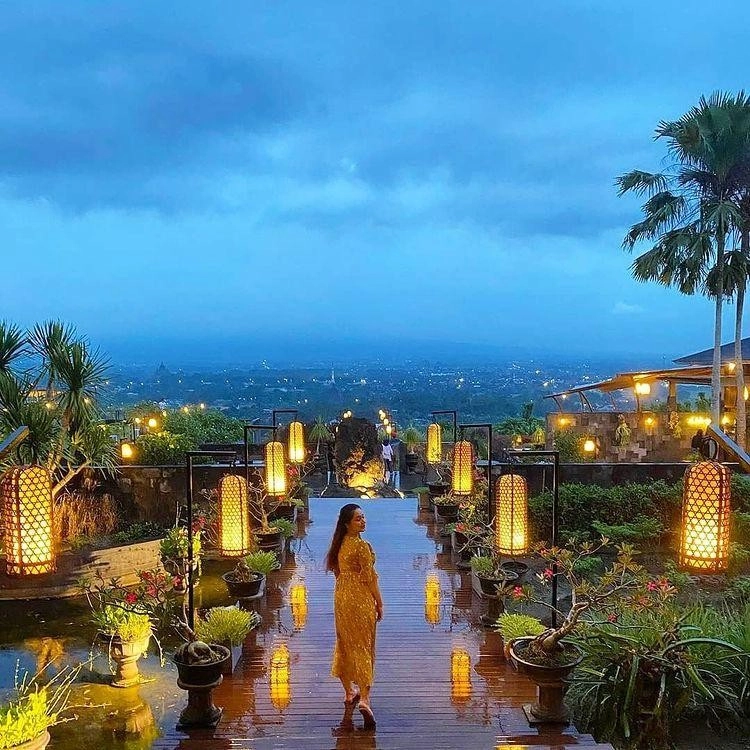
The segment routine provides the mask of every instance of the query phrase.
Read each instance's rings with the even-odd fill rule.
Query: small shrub
[[[583,557],[576,561],[573,568],[574,572],[575,573],[585,578],[589,578],[600,573],[603,566],[603,562],[601,558],[597,556],[592,556],[590,557]]]
[[[745,513],[750,513],[750,478],[734,473],[731,477],[731,493],[733,506],[738,510]]]
[[[284,518],[274,519],[273,523],[277,530],[281,532],[283,538],[288,539],[294,537],[295,533],[295,525],[289,520]]]
[[[536,636],[541,634],[545,629],[541,622],[537,618],[527,615],[507,612],[501,614],[496,621],[494,628],[502,634],[505,644],[509,644],[511,640],[526,636]]]
[[[103,633],[110,636],[119,636],[123,641],[140,640],[151,634],[152,630],[152,624],[148,615],[131,611],[115,605],[105,604],[99,609],[94,611],[93,619],[99,630]]]
[[[113,543],[119,545],[123,545],[142,540],[157,537],[164,533],[163,528],[157,524],[146,521],[132,524],[127,528],[111,535],[110,538]]]
[[[209,609],[205,618],[197,621],[195,630],[199,640],[210,643],[238,645],[243,642],[248,633],[260,623],[260,616],[255,612],[250,612],[231,605],[231,607],[217,607]]]
[[[472,571],[478,576],[486,578],[490,578],[493,577],[495,569],[495,564],[492,557],[475,555],[471,558],[470,563]]]
[[[664,577],[669,581],[669,583],[679,591],[683,591],[686,589],[694,586],[694,582],[690,574],[680,570],[673,561],[669,560],[665,563]]]
[[[279,567],[279,560],[278,555],[274,552],[258,551],[247,555],[244,559],[245,565],[252,571],[263,575],[267,575]]]
[[[665,529],[661,522],[653,518],[639,517],[630,522],[619,524],[607,524],[600,521],[593,521],[591,525],[594,530],[602,536],[606,536],[614,544],[619,544],[625,542],[630,542],[637,545],[643,543],[659,539]]]
[[[745,600],[750,602],[750,576],[739,576],[732,578],[726,591],[726,597],[731,600]]]

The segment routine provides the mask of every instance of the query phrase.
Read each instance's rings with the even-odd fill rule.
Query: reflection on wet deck
[[[366,536],[375,549],[385,604],[385,618],[378,630],[376,677],[372,700],[378,723],[377,732],[363,731],[361,717],[344,709],[340,684],[328,675],[333,642],[332,576],[324,574],[321,564],[341,501],[322,499],[311,501],[311,525],[300,524],[301,539],[296,540],[282,570],[272,576],[267,595],[257,606],[264,620],[255,647],[247,646],[237,669],[216,691],[215,702],[225,710],[216,731],[180,734],[170,727],[152,746],[160,749],[199,750],[239,748],[329,748],[359,750],[371,748],[463,748],[591,746],[591,738],[577,736],[573,730],[562,736],[541,736],[527,726],[519,707],[533,698],[534,687],[501,660],[496,634],[484,632],[477,624],[482,605],[473,598],[468,574],[456,571],[449,553],[438,552],[437,530],[428,514],[417,517],[415,500],[363,500],[368,520]],[[279,657],[286,645],[289,659]]]

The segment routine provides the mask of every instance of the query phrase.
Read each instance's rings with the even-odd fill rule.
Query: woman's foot
[[[353,707],[356,706],[360,699],[360,695],[359,692],[354,692],[352,693],[347,693],[345,697],[345,702],[344,700],[345,705]]]
[[[358,708],[363,717],[364,721],[364,729],[376,729],[376,723],[374,715],[370,706],[367,704],[360,702]]]

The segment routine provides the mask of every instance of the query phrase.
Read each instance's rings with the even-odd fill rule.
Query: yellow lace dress
[[[376,619],[375,600],[369,587],[378,579],[374,568],[375,556],[370,544],[360,538],[347,536],[342,543],[338,557],[339,571],[334,590],[334,612],[336,637],[331,674],[347,683],[352,682],[359,686],[372,685],[374,674]]]

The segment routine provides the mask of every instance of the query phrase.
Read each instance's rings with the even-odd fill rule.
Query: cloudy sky
[[[4,3],[0,12],[3,29],[0,140],[0,221],[4,261],[0,316],[25,325],[50,316],[65,318],[115,352],[127,341],[163,342],[284,335],[285,340],[452,341],[567,351],[646,352],[671,356],[711,345],[711,304],[629,279],[630,257],[620,249],[625,230],[639,218],[638,201],[616,197],[614,178],[630,168],[657,169],[665,148],[651,139],[658,121],[679,116],[703,94],[747,85],[749,8],[744,0],[586,1],[581,0],[338,2],[67,2]]]

